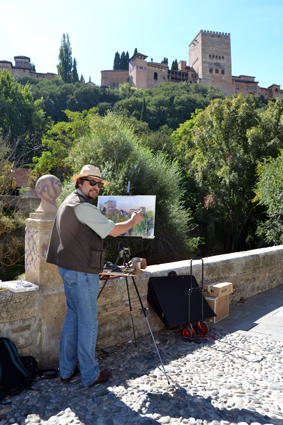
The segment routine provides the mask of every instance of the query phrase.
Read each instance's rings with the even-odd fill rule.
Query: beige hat
[[[71,180],[75,183],[76,183],[77,179],[80,178],[87,177],[91,177],[95,179],[97,179],[105,184],[105,185],[108,184],[108,181],[102,179],[100,169],[92,165],[85,165],[81,170],[80,174],[73,176]]]

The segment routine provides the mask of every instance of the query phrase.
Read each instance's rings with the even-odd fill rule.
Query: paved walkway
[[[230,305],[229,316],[223,319],[219,322],[213,325],[214,329],[221,329],[229,332],[242,331],[247,332],[251,335],[269,339],[283,341],[283,286],[281,286],[263,293],[257,295],[248,299],[244,302]]]
[[[59,378],[48,380],[35,379],[30,390],[0,402],[0,425],[133,425],[183,424],[200,425],[283,425],[283,286],[248,299],[246,303],[230,305],[230,316],[212,326],[210,331],[217,339],[210,338],[200,343],[193,343],[183,339],[181,333],[182,327],[158,332],[154,336],[170,382],[166,379],[150,335],[139,338],[137,346],[132,343],[121,344],[99,351],[97,355],[101,369],[110,367],[112,375],[107,383],[88,388],[82,388],[79,374],[68,384],[62,384]]]

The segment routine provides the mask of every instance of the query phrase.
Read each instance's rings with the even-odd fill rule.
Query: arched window
[[[154,72],[154,80],[158,80],[158,76],[157,72]]]

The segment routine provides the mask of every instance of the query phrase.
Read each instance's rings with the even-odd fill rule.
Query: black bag
[[[16,347],[12,341],[8,338],[1,337],[0,340],[0,401],[7,396],[16,395],[25,389],[29,388],[33,380],[36,376],[40,376],[41,379],[52,379],[58,377],[58,369],[52,368],[38,369],[38,365],[36,359],[31,356],[23,356],[19,357]]]
[[[32,369],[37,366],[36,361],[33,357],[27,356],[24,361],[27,365],[24,365],[13,342],[10,339],[2,337],[0,340],[0,400],[4,398],[8,395],[17,395],[31,384],[33,378],[31,373],[26,367],[28,364],[32,366]]]
[[[148,291],[147,298],[149,303],[163,322],[167,328],[174,327],[180,325],[188,324],[189,301],[190,299],[190,323],[202,320],[202,308],[203,310],[203,319],[205,319],[216,316],[205,298],[203,298],[201,290],[194,276],[186,275],[177,276],[176,273],[171,272],[166,276],[150,277],[148,284]],[[191,297],[188,296],[188,292],[192,285],[192,290]]]

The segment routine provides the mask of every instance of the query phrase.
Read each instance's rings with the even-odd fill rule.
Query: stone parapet
[[[28,231],[27,273],[25,279],[40,286],[38,291],[23,293],[0,292],[0,336],[10,337],[18,348],[20,355],[32,355],[37,358],[40,367],[50,366],[58,364],[60,338],[66,310],[66,305],[62,281],[56,266],[45,262],[45,250],[42,246],[47,246],[53,222],[49,220],[27,219],[27,226]],[[242,298],[247,298],[276,287],[283,284],[283,245],[273,247],[203,258],[204,283],[221,282],[233,282],[233,292],[230,296],[230,301],[238,301]],[[132,312],[130,311],[126,281],[124,277],[108,280],[98,300],[98,312],[99,328],[97,345],[100,349],[133,339],[132,318],[135,324],[136,338],[150,332],[141,309],[141,305],[131,276],[128,281]],[[170,271],[174,271],[179,275],[189,275],[191,268],[191,260],[148,266],[145,272],[134,279],[144,307],[148,308],[147,318],[153,332],[165,328],[163,323],[149,305],[147,301],[147,290],[150,277],[167,276]],[[195,259],[192,263],[192,273],[200,285],[202,281],[202,272],[201,261]],[[100,289],[104,285],[105,281],[101,280]]]

